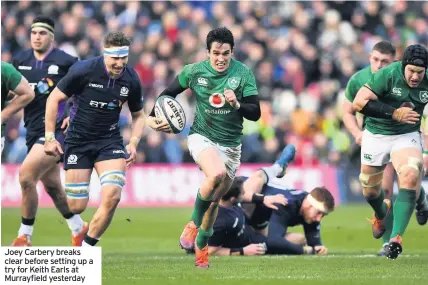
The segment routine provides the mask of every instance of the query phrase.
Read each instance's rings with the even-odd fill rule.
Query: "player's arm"
[[[308,246],[304,246],[290,242],[284,238],[285,236],[288,225],[288,219],[290,218],[290,214],[286,211],[278,212],[280,211],[273,211],[269,222],[267,242],[267,248],[269,253],[278,254],[303,255],[302,254],[314,254],[314,249]]]
[[[250,69],[249,71],[247,80],[244,84],[243,89],[243,98],[241,102],[238,101],[235,94],[233,90],[229,89],[225,89],[224,92],[225,98],[228,103],[242,115],[245,119],[253,121],[257,121],[261,116],[260,104],[259,100],[257,87],[255,78],[253,73]]]
[[[126,147],[129,156],[126,160],[127,167],[129,167],[135,162],[136,156],[136,151],[138,144],[140,140],[143,135],[144,128],[146,123],[146,115],[143,108],[143,100],[141,84],[137,77],[134,82],[131,94],[129,95],[128,102],[129,109],[131,113],[132,119],[131,134],[131,138],[129,143]]]
[[[218,246],[209,246],[208,249],[209,255],[224,256],[236,256],[243,255],[248,256],[261,255],[265,254],[266,249],[264,245],[265,244],[251,244],[244,247],[234,248],[229,248]]]
[[[312,246],[316,254],[321,255],[325,255],[328,253],[328,249],[322,244],[321,240],[320,223],[314,223],[310,224],[305,224],[304,227],[305,236],[308,246]]]
[[[21,75],[18,71],[15,72],[18,73],[11,77],[10,82],[10,89],[16,97],[1,111],[1,121],[4,122],[10,118],[14,114],[26,106],[34,99],[35,95],[34,91],[29,84],[25,77]],[[7,96],[6,94],[2,94],[3,96]]]
[[[355,87],[357,84],[353,78],[351,78],[347,85],[345,93],[345,99],[343,105],[343,113],[342,118],[345,126],[355,139],[358,144],[361,144],[361,140],[362,134],[361,128],[358,123],[356,116],[356,112],[354,111],[352,103],[352,99],[357,91]]]
[[[389,89],[388,84],[389,86],[388,80],[385,80],[384,74],[381,69],[373,75],[369,81],[364,86],[360,88],[353,102],[353,110],[359,112],[366,116],[378,118],[391,119],[399,122],[411,124],[416,124],[419,120],[420,115],[410,108],[405,107],[395,108],[390,105],[383,103],[378,100],[378,96],[385,96]]]
[[[79,66],[78,62],[70,68],[68,72],[58,83],[47,99],[45,117],[45,153],[52,156],[56,156],[63,153],[61,145],[55,138],[55,130],[59,104],[63,101],[67,100],[80,89],[80,87],[85,85],[88,79],[87,73],[89,72],[89,68],[86,66]]]

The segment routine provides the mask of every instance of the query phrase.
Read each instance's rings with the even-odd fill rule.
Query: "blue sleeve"
[[[216,246],[216,247],[224,245],[227,241],[227,236],[229,225],[227,224],[229,224],[227,219],[218,216],[213,227],[214,232],[212,236],[209,238],[208,243],[209,246]]]
[[[128,102],[129,110],[132,112],[136,112],[140,111],[143,107],[143,102],[142,89],[140,81],[137,77],[134,81],[133,87],[130,96],[129,94]]]
[[[274,210],[271,217],[269,224],[268,230],[267,245],[267,254],[290,254],[299,255],[304,253],[302,245],[295,244],[290,242],[284,238],[286,232],[288,227],[288,218],[289,216],[288,211],[281,212]]]
[[[71,67],[66,75],[58,82],[57,86],[66,96],[70,97],[74,94],[76,94],[87,84],[90,79],[88,75],[91,69],[89,66],[82,64],[82,62],[77,62]]]
[[[314,223],[312,224],[304,224],[304,230],[306,239],[309,246],[313,246],[322,245],[322,244],[320,236],[320,224],[318,223]]]

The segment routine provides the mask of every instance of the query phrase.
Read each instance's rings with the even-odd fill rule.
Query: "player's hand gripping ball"
[[[165,122],[169,125],[169,130],[164,132],[171,132],[175,134],[181,133],[186,125],[186,118],[184,110],[180,104],[180,103],[170,96],[164,95],[165,96],[160,96],[157,100],[155,104],[155,114],[157,118]],[[150,125],[152,128],[154,127]]]

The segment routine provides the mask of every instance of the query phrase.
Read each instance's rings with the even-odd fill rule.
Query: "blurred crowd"
[[[244,128],[242,162],[272,162],[286,144],[293,143],[298,147],[297,163],[312,165],[319,163],[342,164],[349,162],[355,149],[353,139],[345,129],[341,120],[341,105],[344,99],[344,89],[352,74],[368,65],[368,55],[374,44],[383,39],[391,40],[397,46],[397,60],[401,57],[403,50],[410,44],[417,43],[428,45],[428,2],[392,1],[362,1],[358,2],[342,1],[276,2],[254,1],[222,2],[159,1],[143,2],[116,1],[76,2],[54,1],[50,2],[10,1],[2,2],[1,23],[2,27],[1,50],[2,60],[10,62],[13,56],[19,51],[30,48],[29,33],[33,18],[39,14],[49,15],[55,19],[55,39],[58,47],[84,60],[100,54],[103,35],[108,31],[121,30],[133,39],[129,57],[129,65],[135,68],[139,75],[144,89],[145,107],[149,113],[156,97],[172,80],[185,64],[207,59],[205,41],[208,31],[219,26],[226,26],[233,31],[235,39],[234,57],[243,62],[253,70],[256,77],[261,101],[262,117],[258,122],[245,121]],[[168,135],[155,132],[148,128],[139,146],[138,162],[166,162],[170,163],[193,162],[187,150],[186,137],[194,116],[195,96],[188,90],[177,97],[186,111],[188,128],[179,135]],[[17,114],[7,125],[7,148],[3,154],[3,161],[13,163],[22,161],[26,154],[25,135],[21,114]],[[121,118],[122,132],[125,142],[130,138],[130,118],[126,109]]]

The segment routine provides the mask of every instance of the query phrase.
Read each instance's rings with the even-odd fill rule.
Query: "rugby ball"
[[[158,118],[166,119],[170,127],[172,133],[177,134],[183,130],[186,125],[186,118],[184,110],[179,102],[172,97],[167,95],[164,95],[157,98],[155,105],[155,116]]]

